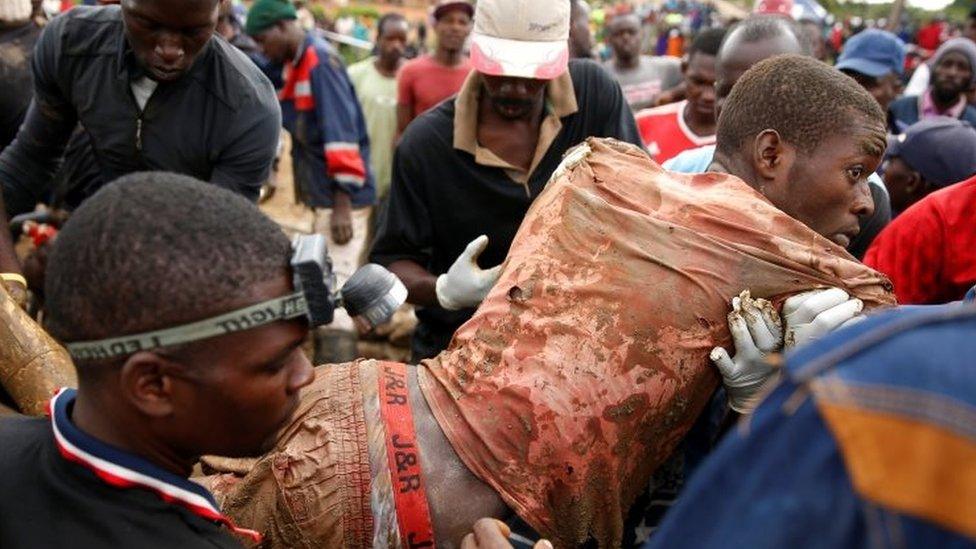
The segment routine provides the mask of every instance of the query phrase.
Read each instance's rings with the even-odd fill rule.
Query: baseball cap
[[[794,6],[794,0],[757,0],[753,9],[753,14],[762,15],[780,15],[792,18],[792,13]]]
[[[465,11],[469,16],[473,16],[474,12],[474,8],[469,0],[439,0],[436,4],[432,13],[434,20],[438,19],[448,12],[454,9],[459,9]]]
[[[905,47],[904,42],[892,33],[877,29],[866,29],[851,37],[846,43],[836,65],[836,69],[849,69],[868,76],[876,78],[883,76],[889,73],[902,74],[904,69],[905,53]]]
[[[952,117],[939,117],[927,118],[909,127],[904,134],[898,136],[889,144],[887,156],[900,158],[914,170],[919,172],[924,179],[940,187],[960,182],[976,174],[976,130],[968,123]]]
[[[550,80],[566,72],[569,55],[568,40],[571,4],[565,0],[479,0],[476,6],[471,46],[471,61],[476,71],[485,74]]]

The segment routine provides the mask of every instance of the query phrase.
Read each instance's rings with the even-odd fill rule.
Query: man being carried
[[[420,323],[414,335],[412,361],[432,357],[446,348],[454,331],[467,320],[497,278],[498,269],[481,270],[501,263],[528,207],[545,186],[566,150],[590,136],[606,136],[640,144],[637,130],[618,87],[598,65],[582,61],[568,61],[569,1],[485,0],[478,3],[472,47],[473,71],[455,101],[443,103],[418,119],[404,135],[395,155],[389,211],[373,245],[371,258],[397,274],[410,291],[409,301],[424,308],[417,311]]]
[[[716,56],[725,33],[725,29],[708,29],[699,34],[692,44],[686,61],[682,64],[687,100],[640,111],[634,117],[646,147],[656,162],[662,163],[687,149],[713,144],[716,123],[715,108],[715,74]]]
[[[367,245],[370,214],[376,197],[373,176],[369,169],[370,147],[364,116],[353,87],[337,53],[326,41],[301,27],[294,7],[286,0],[260,0],[252,6],[246,22],[246,30],[258,43],[271,62],[285,66],[283,86],[279,93],[284,126],[292,137],[293,170],[298,198],[314,211],[313,231],[326,236],[338,284],[343,285],[358,267]],[[345,311],[337,311],[336,322],[316,333],[316,362],[342,362],[356,358],[357,329]]]
[[[48,264],[46,327],[59,341],[67,344],[127,336],[126,345],[108,346],[105,353],[74,354],[80,387],[60,391],[50,403],[50,418],[0,419],[0,492],[7,495],[0,503],[0,546],[11,549],[47,547],[241,547],[230,531],[256,538],[256,533],[235,527],[220,511],[209,491],[187,479],[200,455],[254,456],[267,451],[296,408],[300,388],[311,382],[313,369],[300,348],[308,330],[305,320],[271,315],[263,325],[161,348],[135,335],[180,326],[248,307],[293,294],[289,241],[276,225],[245,199],[227,191],[174,173],[135,173],[107,186],[78,209],[59,234]]]
[[[885,145],[884,114],[868,93],[843,74],[809,58],[784,56],[762,62],[740,79],[720,119],[715,169],[732,175],[682,176],[661,170],[636,146],[596,139],[572,151],[533,208],[515,240],[498,284],[445,353],[416,367],[364,362],[330,367],[309,392],[298,421],[243,478],[228,473],[213,480],[228,512],[274,534],[273,545],[370,546],[375,539],[456,545],[478,517],[516,514],[544,535],[564,546],[578,546],[592,536],[605,547],[621,542],[624,513],[653,471],[674,449],[714,390],[718,379],[708,367],[709,350],[730,340],[726,328],[727,298],[750,286],[772,298],[824,286],[842,286],[871,306],[894,303],[882,277],[849,257],[841,247],[857,229],[857,215],[871,206],[865,177],[879,165]],[[753,100],[780,91],[805,104],[824,106],[817,116],[800,117],[788,106],[773,108]],[[795,336],[797,317],[791,314],[784,331]]]
[[[89,136],[104,183],[121,175],[139,170],[167,170],[189,175],[232,190],[254,200],[269,175],[276,152],[280,127],[280,111],[270,82],[244,54],[214,35],[219,0],[123,0],[120,6],[93,7],[78,6],[47,24],[38,42],[32,64],[34,99],[15,141],[0,154],[0,184],[3,188],[0,226],[7,227],[7,216],[33,210],[37,202],[47,198],[53,176],[72,131],[80,122]],[[0,272],[19,272],[8,231],[0,229]]]
[[[604,63],[604,67],[618,82],[630,107],[634,112],[653,106],[655,96],[678,85],[682,82],[681,65],[677,58],[668,56],[652,57],[641,54],[642,37],[640,20],[634,13],[614,16],[609,22],[606,29],[609,43],[613,51],[613,57]]]

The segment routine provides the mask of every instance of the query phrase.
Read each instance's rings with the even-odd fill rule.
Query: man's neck
[[[949,98],[943,98],[933,89],[930,94],[932,101],[938,112],[942,113],[950,109],[960,102],[963,96],[959,95]]]
[[[385,59],[378,56],[374,62],[374,66],[378,72],[382,75],[390,78],[395,77],[396,73],[403,62],[403,58],[399,57],[395,59]]]
[[[480,145],[487,148],[512,165],[527,171],[530,167],[539,138],[545,104],[544,96],[525,117],[512,119],[501,116],[494,109],[486,95],[482,94],[478,106],[477,138]]]
[[[640,56],[639,55],[628,58],[615,57],[615,66],[617,70],[622,71],[626,71],[633,70],[638,68],[640,64]]]
[[[696,136],[707,136],[714,135],[716,131],[716,122],[713,116],[708,116],[692,108],[692,104],[689,100],[682,111],[682,117],[686,124]]]
[[[110,399],[88,397],[91,393],[80,388],[76,397],[70,419],[77,428],[95,439],[141,457],[161,468],[185,478],[189,477],[196,459],[189,459],[179,456],[169,448],[146,436],[146,431],[141,424],[125,421],[126,414],[104,405]],[[102,405],[92,404],[97,399]]]
[[[440,64],[449,67],[453,67],[461,64],[462,60],[462,52],[459,50],[449,50],[438,47],[433,54],[433,58]]]

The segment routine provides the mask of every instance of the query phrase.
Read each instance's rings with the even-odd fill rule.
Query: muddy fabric
[[[440,426],[468,468],[500,493],[508,505],[541,534],[563,547],[577,546],[592,535],[603,548],[620,545],[623,515],[656,468],[665,460],[690,427],[720,381],[706,356],[715,345],[731,346],[726,320],[730,298],[747,288],[778,303],[788,295],[818,287],[839,286],[865,301],[868,308],[895,304],[888,279],[855,261],[846,251],[785,215],[740,180],[721,174],[683,175],[664,172],[636,147],[609,140],[589,140],[586,147],[572,151],[526,216],[512,244],[501,278],[471,320],[458,329],[449,348],[418,371],[421,387]]]
[[[300,405],[290,425],[282,432],[274,449],[254,463],[246,475],[240,476],[239,463],[210,459],[208,465],[218,468],[225,465],[228,472],[210,477],[203,483],[210,488],[224,513],[232,517],[237,524],[260,531],[265,537],[264,548],[372,547],[374,537],[370,487],[371,474],[360,365],[366,363],[348,363],[317,368],[315,382],[303,389]]]

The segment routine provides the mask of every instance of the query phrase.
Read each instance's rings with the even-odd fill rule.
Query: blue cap
[[[849,69],[868,76],[876,78],[892,73],[903,75],[905,56],[905,43],[895,35],[889,32],[877,29],[866,29],[851,37],[845,44],[836,64],[836,69]]]
[[[968,123],[955,118],[939,116],[927,118],[908,127],[905,133],[899,136],[889,144],[887,156],[900,158],[910,167],[921,174],[925,180],[939,187],[950,185],[964,180],[976,174],[976,130]]]

